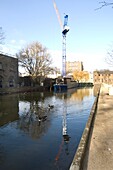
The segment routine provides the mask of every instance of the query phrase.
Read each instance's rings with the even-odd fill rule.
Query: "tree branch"
[[[113,9],[113,2],[109,3],[111,2],[102,1],[98,3],[102,5],[100,7],[95,9],[96,10],[102,9],[104,7],[108,6],[112,6]]]
[[[3,40],[5,39],[4,33],[1,26],[0,28],[0,44],[3,44]]]

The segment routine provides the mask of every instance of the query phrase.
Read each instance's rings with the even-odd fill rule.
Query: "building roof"
[[[15,55],[10,55],[12,54],[5,53],[1,51],[0,50],[0,55],[1,55],[5,57],[9,57],[17,59]]]
[[[113,71],[107,70],[101,70],[99,71],[94,71],[94,73],[101,74],[113,74]]]

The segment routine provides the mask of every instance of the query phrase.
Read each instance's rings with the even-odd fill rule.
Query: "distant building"
[[[113,84],[113,71],[105,70],[101,71],[94,71],[93,74],[93,80],[94,84],[106,83],[107,84]]]
[[[14,58],[10,56],[4,54],[0,54],[0,89],[3,88],[17,87],[18,83],[18,59],[16,58]]]
[[[83,71],[83,62],[79,61],[75,61],[73,62],[67,61],[66,64],[66,72],[69,73],[73,73],[75,71]]]

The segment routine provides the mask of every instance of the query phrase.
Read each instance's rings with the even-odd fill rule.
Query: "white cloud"
[[[27,43],[26,40],[22,39],[20,41],[19,39],[19,44],[21,44],[22,45]]]
[[[10,43],[12,44],[16,44],[16,40],[11,40]]]
[[[0,49],[0,52],[6,54],[7,55],[11,55],[9,56],[15,57],[15,54],[17,54],[13,51],[15,50],[13,50],[7,46],[3,46],[3,44]]]
[[[19,41],[12,39],[10,42],[10,44],[21,45],[25,44],[26,42],[27,44],[26,40],[22,39],[18,40]]]
[[[26,42],[26,40],[21,39],[17,41],[18,40],[13,39],[9,41],[11,42],[0,46],[0,51],[4,53],[6,53],[10,55],[16,55],[14,54],[18,53],[19,49],[20,51],[21,49]]]
[[[105,61],[106,53],[94,53],[92,54],[88,53],[82,54],[84,53],[68,53],[67,51],[66,60],[67,61],[81,61],[83,62],[84,70],[89,71],[93,71],[97,69],[99,70],[102,69],[109,69],[109,67]],[[62,69],[62,51],[58,51],[57,49],[57,51],[49,50],[49,52],[51,55],[53,59],[53,65],[61,69]]]
[[[53,61],[53,66],[54,66],[61,69],[62,67],[62,52],[57,50],[49,50],[50,55],[51,54]]]

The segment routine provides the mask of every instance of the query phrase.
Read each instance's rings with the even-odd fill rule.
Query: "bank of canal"
[[[39,170],[58,170],[68,170],[72,161],[78,146],[81,137],[93,104],[95,98],[93,92],[93,88],[88,88],[84,89],[71,89],[64,93],[30,93],[10,95],[0,96],[0,170],[5,170],[9,169],[14,170]],[[47,104],[54,105],[54,107],[49,109]],[[63,136],[64,133],[66,133],[65,138]]]

